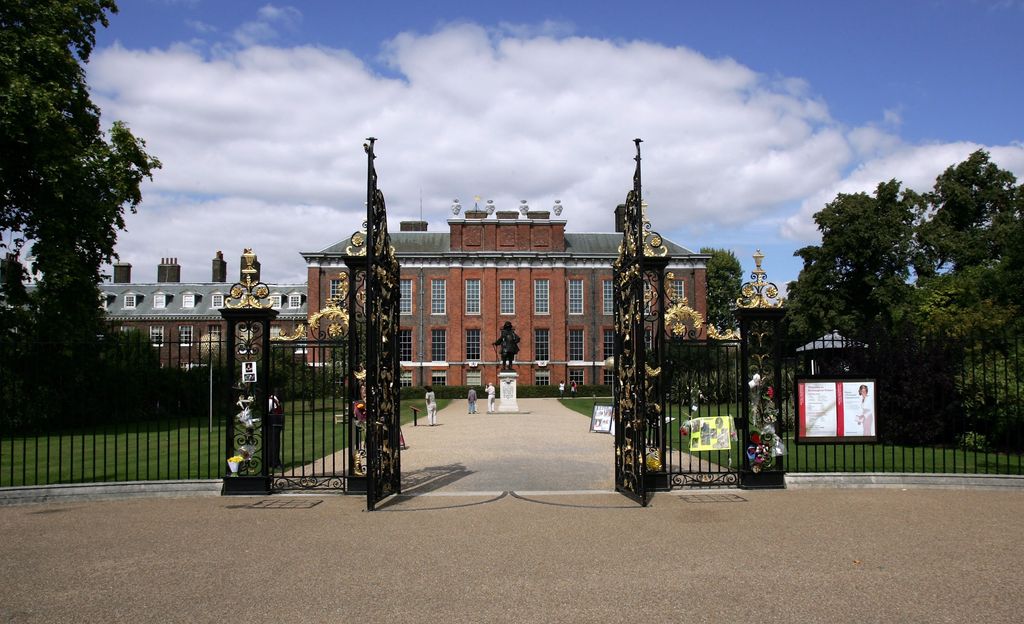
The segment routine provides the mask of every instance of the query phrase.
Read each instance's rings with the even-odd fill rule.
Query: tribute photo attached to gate
[[[872,379],[844,379],[808,377],[802,378],[796,379],[797,413],[797,443],[834,442],[876,442],[876,381]]]
[[[593,409],[590,432],[611,433],[613,416],[613,406],[609,405],[594,405]]]
[[[694,452],[720,450],[730,450],[732,441],[734,437],[734,421],[732,416],[720,416],[716,417],[705,417],[690,419],[689,444],[689,451]]]
[[[252,361],[242,362],[242,383],[255,383],[257,380],[257,373],[256,362]]]

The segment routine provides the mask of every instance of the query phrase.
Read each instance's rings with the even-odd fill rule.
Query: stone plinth
[[[499,383],[499,399],[498,412],[519,412],[517,400],[517,385],[518,373],[514,372],[503,372],[498,373]]]

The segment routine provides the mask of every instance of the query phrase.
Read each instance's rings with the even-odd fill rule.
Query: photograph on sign
[[[611,433],[612,429],[613,413],[613,406],[609,405],[594,405],[590,430],[592,432]]]
[[[732,441],[734,438],[734,422],[732,416],[720,416],[718,417],[705,417],[689,419],[683,426],[683,430],[688,432],[689,440],[689,448],[690,452],[721,450],[730,450]]]
[[[257,373],[256,362],[242,362],[242,383],[255,383],[257,380]]]
[[[823,442],[873,442],[877,441],[876,428],[876,382],[872,379],[807,378],[796,379],[797,413],[797,441],[806,443]]]

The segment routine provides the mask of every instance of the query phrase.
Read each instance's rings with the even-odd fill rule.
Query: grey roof
[[[864,344],[844,337],[838,331],[835,330],[803,346],[796,349],[797,352],[806,352],[822,350],[850,348],[853,347],[864,347]]]
[[[132,320],[221,319],[219,309],[212,306],[213,295],[220,294],[227,298],[232,284],[217,282],[195,283],[114,283],[106,282],[99,285],[102,301],[106,303],[106,315],[109,319]],[[305,317],[307,313],[307,288],[305,282],[284,284],[268,284],[271,295],[279,294],[284,297],[278,318]],[[300,308],[289,308],[287,298],[291,294],[301,294],[302,300]],[[154,309],[154,299],[157,294],[167,295],[166,307]],[[124,302],[126,294],[136,294],[136,308],[124,308]],[[183,308],[183,297],[186,293],[195,295],[195,305],[191,308]]]
[[[392,243],[398,255],[443,254],[457,253],[461,255],[467,252],[450,252],[450,234],[434,232],[395,232],[390,234]],[[566,250],[564,254],[582,256],[617,256],[619,246],[622,241],[622,233],[565,233]],[[304,252],[303,255],[344,255],[350,243],[347,238],[317,252]],[[695,255],[693,252],[667,239],[663,239],[671,257]],[[478,253],[497,253],[493,249]]]

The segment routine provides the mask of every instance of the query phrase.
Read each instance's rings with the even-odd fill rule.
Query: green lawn
[[[0,487],[68,483],[219,478],[225,474],[227,453],[223,423],[215,422],[211,432],[208,417],[167,421],[135,423],[42,436],[7,438],[0,441]],[[282,443],[285,469],[310,463],[347,447],[346,427],[333,416],[344,411],[339,403],[285,402],[285,426]],[[424,401],[404,401],[401,406],[402,425],[412,422],[411,405],[421,408],[420,418],[427,418]],[[438,400],[439,410],[448,404],[450,400]]]

